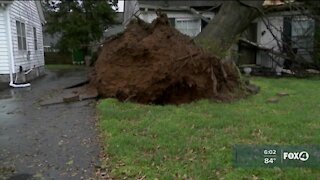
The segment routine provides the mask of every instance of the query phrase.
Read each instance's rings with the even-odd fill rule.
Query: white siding
[[[10,16],[11,28],[13,47],[13,55],[14,59],[15,71],[17,72],[20,65],[25,70],[35,67],[39,67],[44,65],[43,39],[42,32],[42,27],[41,22],[35,2],[36,1],[14,1],[10,7]],[[27,50],[18,50],[18,45],[16,25],[16,21],[19,21],[25,23],[26,29]],[[35,27],[37,31],[38,50],[34,50],[34,42],[33,27]],[[30,51],[30,61],[27,57],[28,51]]]
[[[7,24],[6,14],[6,10],[2,8],[0,8],[0,74],[9,74],[9,51],[8,44],[7,29],[6,22]]]
[[[257,43],[267,48],[272,49],[275,51],[281,51],[281,47],[279,49],[278,42],[282,46],[281,42],[282,37],[283,25],[283,16],[272,16],[270,17],[265,18],[265,22],[269,24],[268,27],[269,25],[270,30],[267,27],[264,22],[260,19],[258,20],[257,25]],[[257,54],[257,64],[266,67],[275,67],[276,63],[271,60],[268,55],[264,52],[259,51]],[[282,64],[283,60],[276,57],[273,57],[277,60],[279,60],[279,63]],[[271,29],[272,33],[270,32]],[[276,38],[273,37],[275,36]]]
[[[124,3],[124,18],[123,25],[125,25],[126,26],[130,21],[134,14],[138,12],[136,11],[139,11],[139,4],[137,0],[125,0]],[[136,15],[138,15],[137,13]]]
[[[198,17],[193,14],[188,12],[170,11],[165,11],[163,10],[162,12],[166,13],[168,17],[168,18],[185,19],[199,19],[199,17]],[[149,11],[140,11],[140,13],[139,17],[143,20],[150,23],[155,19],[157,18],[155,11],[151,10]],[[209,18],[209,19],[213,19],[214,17],[214,13],[204,13],[203,16]]]
[[[178,7],[176,11],[172,10],[163,10],[162,8],[162,12],[166,13],[169,19],[170,18],[175,18],[175,22],[176,28],[177,29],[182,33],[187,35],[193,37],[200,33],[202,29],[201,20],[198,16],[186,11],[181,11],[177,10],[179,9]],[[139,18],[145,21],[151,23],[155,18],[156,20],[157,16],[154,9],[156,7],[150,8],[150,9],[143,5],[142,4],[141,8],[138,0],[126,0],[128,1],[124,1],[124,23],[122,23],[126,26],[130,21],[133,17],[135,15],[139,16]],[[212,12],[203,12],[202,15],[203,16],[207,18],[212,19],[214,18],[214,13]],[[191,3],[192,5],[192,2],[186,2],[186,5]]]
[[[190,36],[193,37],[197,35],[201,32],[201,19],[195,15],[191,13],[186,12],[172,11],[162,11],[165,12],[167,14],[168,18],[175,18],[176,28],[182,33]],[[139,17],[143,20],[150,23],[155,19],[157,18],[155,11],[140,11],[140,13]],[[190,25],[192,25],[189,30],[183,27],[184,25],[178,23],[183,21],[185,21]],[[204,17],[206,17],[210,19],[213,19],[214,17],[214,13],[204,13]]]

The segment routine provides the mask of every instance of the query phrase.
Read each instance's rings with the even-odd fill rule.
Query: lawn
[[[320,144],[320,78],[303,79],[287,78],[278,79],[255,77],[251,81],[261,87],[261,93],[232,103],[217,103],[204,100],[178,106],[170,105],[166,106],[144,105],[132,103],[121,103],[114,99],[106,99],[99,102],[98,107],[100,114],[99,126],[104,139],[103,143],[107,157],[103,162],[103,166],[107,167],[111,176],[118,178],[128,177],[129,179],[143,177],[147,179],[254,179],[320,179],[320,168],[233,168],[232,163],[232,145],[237,144],[276,144],[287,145]],[[288,92],[289,96],[281,97],[278,103],[265,103],[268,98],[275,97],[278,92]]]

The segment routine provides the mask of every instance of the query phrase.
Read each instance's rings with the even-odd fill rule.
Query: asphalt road
[[[62,88],[81,81],[86,78],[86,71],[77,69],[75,70],[66,70],[48,71],[46,76],[32,82],[30,88],[16,89],[9,88],[0,91],[0,179],[57,179],[61,180],[66,179],[89,179],[94,177],[95,171],[95,166],[99,164],[99,159],[100,147],[98,143],[96,127],[95,126],[95,100],[90,100],[67,104],[61,104],[50,106],[40,106],[41,100],[47,97],[54,97],[60,95]]]

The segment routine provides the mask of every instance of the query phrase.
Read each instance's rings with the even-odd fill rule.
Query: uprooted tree
[[[264,0],[249,1],[243,0],[239,0],[235,1],[225,1],[222,6],[219,12],[215,18],[211,20],[204,30],[195,38],[196,43],[200,46],[206,49],[210,52],[221,58],[223,58],[227,55],[228,51],[233,43],[235,43],[236,37],[246,29],[254,19],[258,17],[261,13],[263,9],[263,4]]]
[[[114,97],[124,101],[134,101],[142,103],[153,103],[157,104],[178,103],[184,103],[203,98],[222,100],[229,100],[241,97],[246,96],[249,88],[243,83],[238,70],[234,63],[227,59],[231,45],[236,42],[237,38],[250,24],[254,19],[263,14],[263,0],[250,1],[240,0],[235,1],[225,1],[221,7],[218,14],[196,38],[192,39],[182,34],[170,26],[166,15],[159,13],[159,17],[150,24],[146,23],[139,19],[131,21],[123,34],[112,38],[105,43],[102,51],[95,65],[95,72],[92,78],[92,83],[97,89],[99,93],[102,97]]]
[[[222,100],[229,100],[241,97],[247,95],[246,90],[241,80],[240,75],[234,63],[221,61],[225,54],[234,41],[237,35],[242,32],[259,13],[259,10],[262,6],[263,1],[226,1],[222,6],[220,12],[198,37],[194,40],[182,34],[170,26],[166,15],[159,13],[159,17],[151,24],[148,24],[139,19],[130,23],[123,34],[106,42],[99,58],[96,63],[92,82],[97,88],[100,95],[104,97],[115,97],[124,101],[129,100],[144,103],[166,104],[167,103],[184,103],[203,98]]]

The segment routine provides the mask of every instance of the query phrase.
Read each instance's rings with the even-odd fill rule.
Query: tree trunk
[[[259,16],[264,0],[249,1],[241,0],[236,0],[232,1],[225,1],[220,9],[219,13],[213,19],[195,39],[195,42],[200,46],[217,56],[223,58],[226,56],[228,51],[237,38],[237,36],[245,30],[255,18]]]

